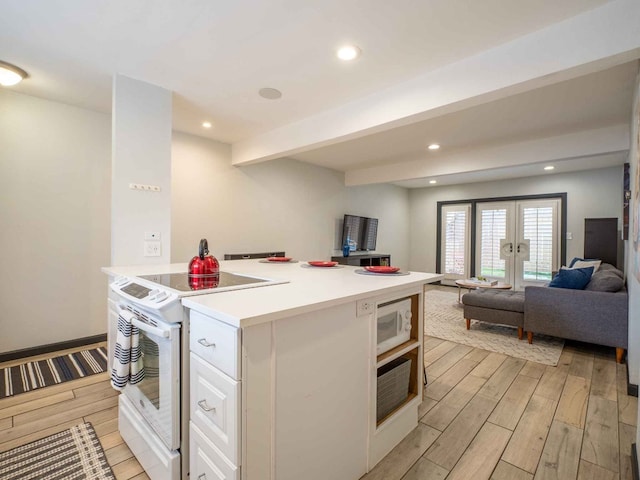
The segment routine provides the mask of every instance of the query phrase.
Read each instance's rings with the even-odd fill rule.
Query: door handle
[[[209,407],[206,401],[206,399],[204,399],[197,402],[198,406],[204,410],[206,412],[208,412],[213,411],[215,414],[216,408],[214,407]]]
[[[510,242],[509,245],[509,253],[513,253],[513,243]]]
[[[198,343],[206,348],[211,347],[215,348],[216,344],[215,343],[211,343],[206,340],[206,338],[202,338],[197,341]]]

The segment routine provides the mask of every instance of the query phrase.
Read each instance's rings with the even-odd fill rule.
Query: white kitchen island
[[[185,310],[183,323],[182,430],[182,479],[188,470],[192,480],[230,479],[259,480],[357,480],[374,466],[418,424],[418,405],[422,402],[423,355],[423,285],[442,279],[441,275],[417,272],[391,276],[357,274],[358,267],[339,265],[331,268],[311,267],[305,262],[277,263],[260,260],[220,261],[221,271],[286,281],[285,283],[180,298]],[[410,309],[410,339],[378,356],[377,349],[377,306],[392,303],[402,299],[403,309]],[[103,270],[113,277],[185,272],[186,264],[108,268]],[[390,390],[397,398],[392,409],[381,414],[377,409],[379,377],[396,364],[402,364],[402,375],[387,377],[380,395]]]
[[[254,260],[223,262],[221,270],[289,280],[286,284],[183,298],[183,304],[190,309],[191,332],[191,478],[240,478],[248,480],[287,480],[308,479],[357,480],[369,470],[418,424],[417,410],[422,398],[422,370],[423,284],[440,280],[441,275],[413,272],[408,275],[388,276],[359,275],[356,267],[340,266],[329,268],[309,267],[304,262],[277,264]],[[410,341],[380,356],[376,355],[376,305],[410,297],[414,319]],[[404,403],[380,421],[376,418],[377,369],[400,357],[411,359],[409,394]],[[202,347],[219,342],[220,328],[239,332],[236,336],[228,335],[237,350],[233,365],[228,364],[229,348],[224,358],[212,359],[214,347]]]

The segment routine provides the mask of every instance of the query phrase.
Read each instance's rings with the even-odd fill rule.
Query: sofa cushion
[[[613,273],[618,276],[622,279],[624,279],[624,272],[618,269],[614,266],[610,264],[606,263],[602,263],[600,267],[599,271],[605,271]]]
[[[593,273],[594,267],[588,267],[584,268],[562,268],[549,284],[549,287],[573,289],[581,290],[585,288],[591,279]]]
[[[585,289],[591,291],[614,292],[618,292],[624,288],[624,280],[614,272],[611,270],[603,270],[594,273],[591,278]]]
[[[517,312],[524,312],[524,292],[509,291],[505,290],[479,288],[462,296],[462,301],[464,305]]]

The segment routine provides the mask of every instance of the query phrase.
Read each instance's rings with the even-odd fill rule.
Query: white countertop
[[[360,268],[342,265],[329,268],[308,266],[305,262],[276,264],[259,262],[258,260],[238,260],[227,262],[221,262],[221,270],[287,280],[289,283],[200,296],[192,296],[183,299],[183,304],[187,307],[239,327],[244,327],[268,321],[309,312],[352,301],[421,285],[443,279],[443,275],[415,272],[402,276],[383,276],[361,275],[354,272]]]
[[[230,272],[272,278],[278,280],[287,280],[289,283],[202,295],[183,297],[182,302],[186,307],[238,327],[244,327],[317,310],[339,304],[406,289],[441,280],[443,276],[438,274],[417,272],[412,272],[408,275],[390,276],[361,275],[354,272],[362,267],[340,265],[329,268],[308,266],[305,260],[294,263],[267,263],[253,259],[248,260],[220,261],[220,270]],[[123,267],[106,267],[102,269],[106,274],[133,276],[163,273],[185,272],[188,264],[172,264]]]

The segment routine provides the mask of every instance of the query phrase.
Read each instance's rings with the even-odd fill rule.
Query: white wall
[[[404,268],[408,267],[408,194],[406,189],[387,185],[346,188],[342,173],[287,159],[242,167],[232,167],[230,145],[180,133],[174,133],[172,160],[172,262],[187,262],[196,254],[200,238],[207,238],[211,253],[221,260],[225,253],[242,253],[281,250],[298,259],[329,259],[339,247],[338,235],[342,216],[349,213],[380,218],[377,251],[391,254],[393,263]]]
[[[629,345],[627,363],[629,375],[629,382],[636,385],[640,385],[640,283],[637,276],[640,271],[640,240],[634,241],[634,232],[640,231],[640,211],[635,210],[635,198],[640,195],[639,184],[635,181],[638,174],[638,165],[640,153],[640,124],[640,72],[636,79],[631,130],[631,142],[629,155],[631,188],[632,192],[630,207],[630,218],[629,239],[626,243],[627,265],[627,285],[629,293]],[[636,445],[640,447],[640,429],[637,429]]]
[[[100,272],[100,267],[109,264],[110,116],[60,104],[0,89],[0,196],[1,200],[0,221],[2,232],[0,236],[1,265],[0,270],[0,352],[4,352],[104,333],[106,317],[106,276]]]
[[[622,193],[623,171],[622,166],[603,169],[561,174],[555,174],[504,181],[468,184],[411,190],[410,195],[411,210],[410,215],[411,234],[410,241],[410,266],[411,270],[435,271],[436,260],[437,201],[443,201],[567,192],[567,231],[573,233],[573,240],[567,240],[567,259],[583,256],[584,242],[584,218],[621,217],[622,209]]]

